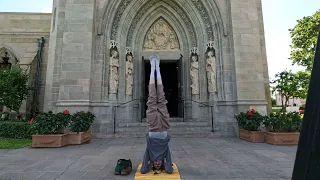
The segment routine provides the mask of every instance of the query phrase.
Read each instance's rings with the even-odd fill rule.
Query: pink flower
[[[252,112],[248,112],[248,116],[252,116],[254,114]]]

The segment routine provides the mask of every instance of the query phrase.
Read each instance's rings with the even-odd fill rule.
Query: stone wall
[[[262,0],[231,0],[231,28],[230,30],[234,39],[232,47],[234,51],[235,70],[236,74],[237,95],[239,111],[244,111],[251,107],[255,107],[265,114],[267,111],[266,107],[267,103],[266,99],[271,96],[269,94],[268,72],[265,45],[261,1]]]
[[[52,74],[53,78],[47,78],[47,83],[46,92],[47,96],[45,110],[52,110],[57,111],[63,109],[67,106],[72,106],[74,110],[80,110],[82,106],[84,110],[89,110],[90,94],[90,88],[91,70],[93,46],[93,29],[94,7],[94,1],[87,0],[79,2],[73,1],[56,0],[53,5],[54,13],[53,17],[55,24],[52,29],[49,57],[48,73]]]
[[[6,50],[10,54],[16,58],[19,62],[20,66],[24,68],[29,68],[30,64],[34,61],[38,48],[37,38],[44,37],[46,41],[43,53],[43,60],[41,66],[41,86],[40,99],[41,111],[44,103],[44,94],[45,86],[46,72],[48,57],[48,49],[50,32],[51,20],[51,14],[39,13],[0,13],[0,49]],[[26,112],[26,104],[25,102],[21,108],[21,112],[24,113]],[[33,101],[29,99],[28,102]]]

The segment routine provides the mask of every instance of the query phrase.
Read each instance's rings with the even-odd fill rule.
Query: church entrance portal
[[[168,60],[160,62],[161,75],[163,82],[165,95],[168,102],[167,107],[171,118],[172,117],[178,117],[182,118],[182,108],[183,104],[181,100],[181,72],[180,61],[176,60],[177,61],[166,61]],[[145,107],[143,111],[145,111],[147,107],[146,104],[148,97],[148,89],[151,67],[150,69],[150,64],[149,60],[145,60],[144,63],[144,102],[144,107]],[[143,112],[144,119],[146,114],[144,113]]]

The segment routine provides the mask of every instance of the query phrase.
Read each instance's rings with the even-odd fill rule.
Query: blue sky
[[[297,66],[293,67],[291,65],[291,61],[288,59],[290,55],[290,49],[289,45],[291,44],[290,35],[288,29],[294,27],[296,20],[306,16],[314,14],[320,7],[320,0],[262,0],[263,8],[264,21],[266,41],[269,72],[270,78],[274,77],[275,74],[285,69],[291,69],[295,71],[303,68]],[[11,0],[9,1],[1,0],[0,12],[51,12],[52,6],[52,0]]]

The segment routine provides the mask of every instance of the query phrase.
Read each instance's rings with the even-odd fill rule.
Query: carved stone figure
[[[200,94],[199,89],[199,69],[198,56],[196,55],[192,55],[191,58],[192,61],[191,62],[190,72],[191,80],[191,92],[193,95],[197,95]]]
[[[209,50],[207,54],[206,65],[207,76],[208,82],[208,91],[209,93],[213,93],[217,91],[216,84],[216,60],[213,48],[212,50]]]
[[[163,19],[159,19],[149,30],[146,36],[144,44],[144,49],[147,50],[177,50],[179,49],[179,45],[177,37],[175,33],[168,23],[164,20]]]
[[[125,73],[126,75],[126,95],[132,95],[133,87],[133,59],[132,55],[128,54],[126,60],[126,69]]]
[[[118,51],[114,49],[111,51],[110,64],[110,68],[109,89],[109,93],[112,94],[117,94],[118,88],[119,75],[118,71],[119,65]]]

